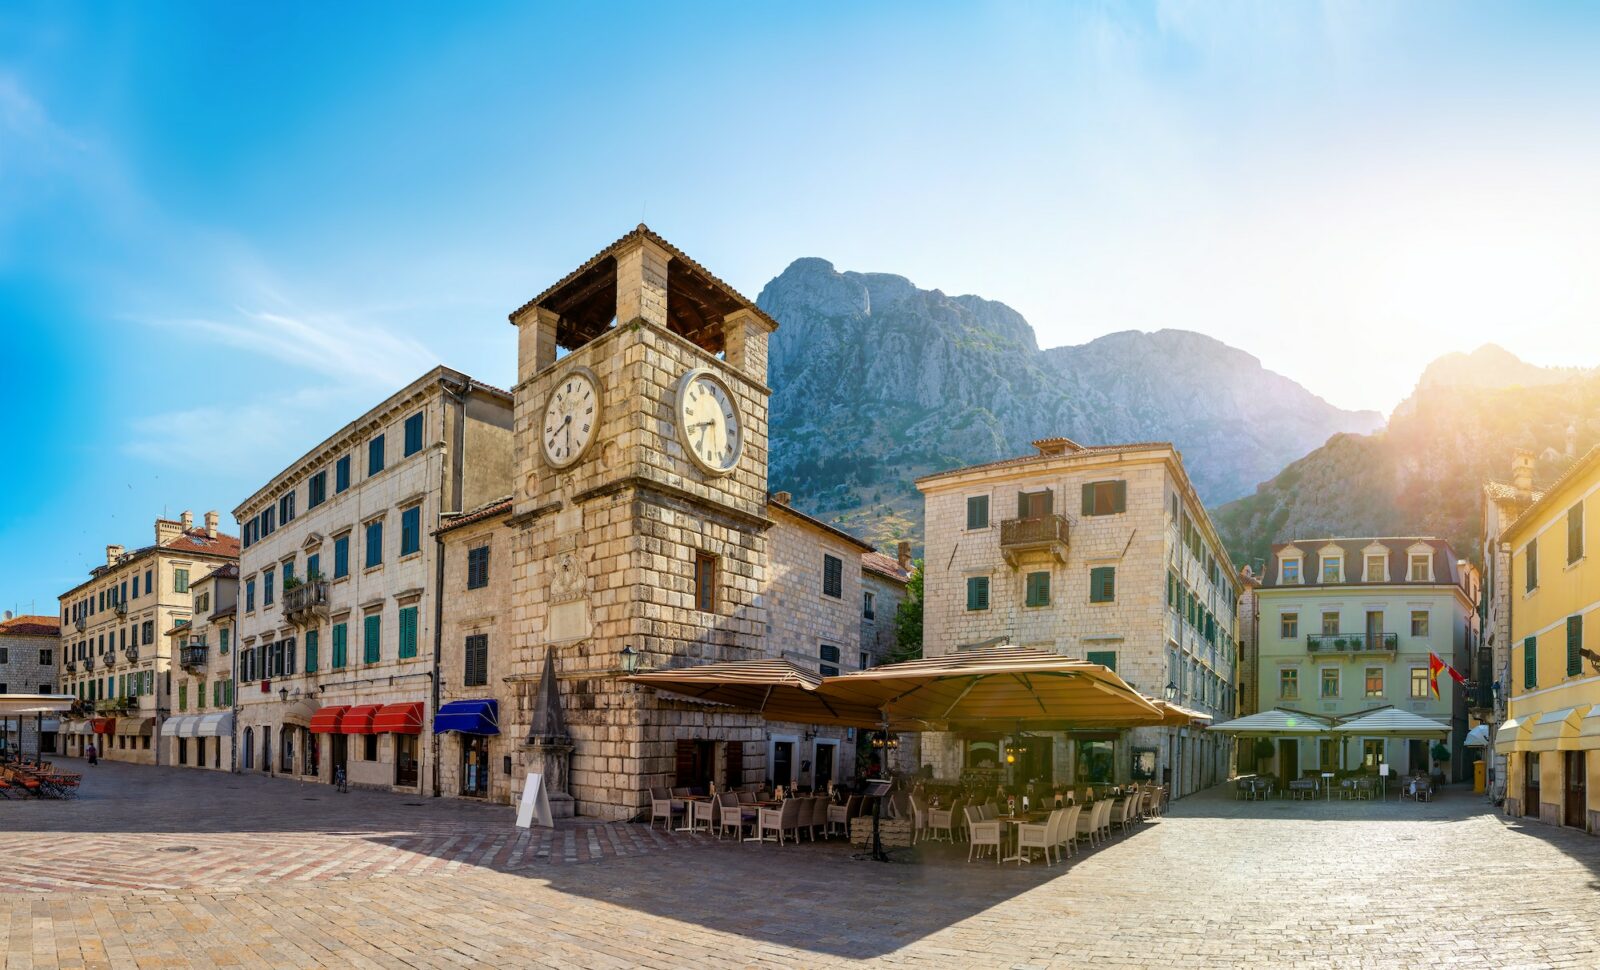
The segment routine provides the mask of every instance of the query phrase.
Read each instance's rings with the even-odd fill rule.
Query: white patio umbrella
[[[1379,710],[1343,723],[1333,729],[1339,733],[1388,738],[1433,738],[1442,739],[1448,736],[1451,729],[1449,725],[1393,707]]]
[[[1209,726],[1207,730],[1240,737],[1294,737],[1326,734],[1332,728],[1329,721],[1315,716],[1279,708],[1274,708],[1255,714],[1233,719],[1223,723]]]

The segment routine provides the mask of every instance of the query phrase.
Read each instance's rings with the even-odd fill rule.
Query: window
[[[381,519],[367,524],[365,530],[365,565],[368,569],[382,564],[383,523]]]
[[[154,641],[154,620],[146,620],[142,625],[142,645],[152,645]]]
[[[351,475],[351,459],[349,455],[345,455],[337,460],[335,467],[335,493],[341,493],[349,488]]]
[[[1367,667],[1365,671],[1365,698],[1382,698],[1384,691],[1384,667]]]
[[[1533,635],[1524,640],[1524,688],[1528,690],[1536,689],[1538,685],[1537,660],[1537,639]]]
[[[467,557],[467,589],[473,589],[485,588],[488,584],[489,546],[485,545],[469,549]]]
[[[1538,554],[1537,538],[1529,540],[1525,550],[1525,591],[1530,592],[1538,587]]]
[[[332,628],[332,636],[331,640],[332,646],[331,669],[339,669],[345,667],[348,661],[347,654],[347,624],[342,622],[335,624]]]
[[[1366,582],[1382,582],[1386,580],[1386,557],[1380,554],[1371,554],[1366,557],[1365,578]]]
[[[1117,667],[1117,655],[1115,650],[1110,651],[1087,651],[1085,657],[1086,661],[1092,664],[1098,664],[1106,667],[1115,673]]]
[[[1028,520],[1039,519],[1051,514],[1053,509],[1053,492],[1049,488],[1035,492],[1029,492],[1023,491],[1018,493],[1018,518]]]
[[[1281,564],[1282,582],[1286,584],[1300,584],[1300,558],[1284,559]]]
[[[1288,640],[1298,638],[1298,614],[1294,612],[1285,612],[1280,615],[1280,638]]]
[[[186,593],[189,589],[189,572],[187,568],[174,568],[174,591],[180,593]]]
[[[229,653],[231,628],[224,626],[219,628],[219,655],[226,655]]]
[[[278,505],[279,520],[282,524],[286,525],[294,519],[296,515],[295,493],[291,491],[280,498]]]
[[[1025,605],[1029,607],[1037,607],[1048,606],[1050,602],[1050,573],[1046,571],[1028,573],[1026,577]]]
[[[1340,631],[1340,614],[1336,612],[1323,612],[1321,616],[1321,633],[1324,635],[1337,635]]]
[[[284,587],[286,590],[290,588],[295,578],[294,567],[294,561],[292,558],[284,561],[281,565],[282,578]]]
[[[1410,556],[1409,564],[1409,580],[1413,582],[1430,582],[1432,578],[1432,556],[1427,553],[1415,553]]]
[[[246,581],[245,588],[245,608],[246,612],[254,611],[255,607],[256,580],[251,579]]]
[[[874,593],[871,591],[863,591],[863,595],[862,614],[864,619],[875,619],[874,602]]]
[[[1566,672],[1568,676],[1576,676],[1581,674],[1582,648],[1582,629],[1583,621],[1581,615],[1569,616],[1566,621]]]
[[[320,553],[313,553],[308,555],[306,569],[306,581],[311,582],[319,580],[323,578],[320,567]]]
[[[835,598],[842,598],[842,559],[829,555],[824,556],[823,594]]]
[[[403,511],[401,517],[402,532],[400,553],[402,557],[416,553],[420,550],[420,506],[414,506]]]
[[[39,652],[39,664],[42,666],[51,666],[53,663],[53,650],[41,648]],[[0,658],[0,663],[7,662],[2,658]],[[41,693],[50,693],[47,691],[41,691]]]
[[[404,456],[409,456],[420,451],[423,445],[423,413],[419,412],[406,419],[404,426]]]
[[[967,611],[983,611],[989,609],[989,578],[985,576],[967,577]]]
[[[1286,668],[1279,671],[1279,689],[1280,697],[1284,699],[1298,699],[1298,669]]]
[[[1340,671],[1336,668],[1323,668],[1321,672],[1320,693],[1321,698],[1338,698],[1340,691]]]
[[[363,633],[363,663],[368,664],[377,663],[380,659],[381,614],[374,613],[364,616]]]
[[[275,529],[275,509],[270,505],[261,512],[259,517],[261,522],[261,534],[263,537],[271,534]]]
[[[1584,509],[1581,501],[1567,511],[1566,525],[1567,529],[1567,564],[1575,563],[1584,556],[1584,537],[1583,533]]]
[[[314,629],[305,632],[305,665],[304,669],[306,673],[314,673],[318,671],[319,655],[319,631]]]
[[[985,495],[967,497],[967,530],[974,530],[985,529],[989,527],[989,496]]]
[[[1324,771],[1338,771],[1337,763],[1338,753],[1337,743],[1331,738],[1321,738],[1318,742],[1319,766]]]
[[[308,486],[308,509],[317,507],[326,500],[327,472],[323,470],[318,472],[309,479]]]
[[[269,606],[273,605],[275,598],[274,588],[275,578],[274,570],[270,569],[265,569],[262,574],[263,606]]]
[[[870,661],[871,659],[869,652],[865,651],[861,651],[859,654],[859,668],[863,670],[869,669],[871,665]]]
[[[399,609],[399,638],[398,655],[400,659],[407,659],[416,658],[418,651],[418,607],[412,606]]]
[[[178,691],[178,710],[181,712],[186,711],[188,707],[188,684],[180,684]],[[119,677],[119,688],[121,687]]]
[[[838,676],[840,672],[838,665],[840,658],[840,648],[834,645],[826,644],[821,644],[819,648],[819,655],[821,662],[819,669],[822,676]]]
[[[1109,566],[1090,568],[1090,592],[1089,599],[1091,603],[1104,603],[1115,602],[1115,567]]]
[[[1342,565],[1342,557],[1330,556],[1322,558],[1321,567],[1321,583],[1341,583]]]
[[[1415,699],[1426,699],[1430,694],[1428,669],[1424,667],[1411,667],[1410,672],[1410,698]]]
[[[347,576],[349,572],[349,547],[350,537],[348,533],[337,537],[334,541],[334,571],[333,575],[335,579]]]
[[[384,436],[380,434],[373,438],[368,445],[368,475],[372,476],[381,472],[385,466],[384,443]]]
[[[488,639],[487,634],[472,634],[465,637],[463,686],[486,686],[488,681],[487,665]]]
[[[1126,481],[1121,480],[1086,483],[1082,487],[1082,513],[1086,516],[1105,515],[1125,512]]]
[[[1410,611],[1411,636],[1425,638],[1429,636],[1429,613],[1425,611]]]

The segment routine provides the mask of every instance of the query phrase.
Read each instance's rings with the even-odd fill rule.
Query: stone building
[[[1237,667],[1237,575],[1175,449],[1167,442],[1085,447],[1063,437],[1035,441],[1036,454],[930,475],[917,481],[925,500],[924,655],[941,656],[971,645],[999,641],[1048,650],[1107,666],[1149,697],[1167,696],[1220,722],[1234,716]],[[1018,758],[1010,780],[1052,783],[1120,782],[1135,778],[1168,779],[1178,796],[1227,778],[1230,744],[1199,728],[1140,728],[1111,732],[1059,732],[1014,740]],[[1000,737],[968,738],[926,734],[921,758],[945,779],[1000,764]]]
[[[166,632],[171,641],[173,687],[170,692],[171,712],[161,726],[162,763],[175,766],[230,771],[235,767],[236,750],[233,729],[235,630],[239,580],[238,563],[227,563],[191,584],[192,616]]]
[[[156,518],[154,543],[129,552],[123,545],[107,545],[105,564],[91,570],[91,579],[60,595],[62,635],[60,684],[97,715],[68,724],[65,753],[81,755],[90,739],[95,741],[103,759],[143,764],[162,764],[160,746],[153,744],[162,720],[170,711],[170,639],[163,634],[194,615],[190,582],[238,559],[239,539],[220,532],[218,512],[206,512],[203,527],[195,527],[192,514],[185,510],[177,520]]]
[[[251,495],[234,512],[243,534],[237,619],[236,728],[239,770],[330,782],[341,769],[351,784],[423,794],[435,787],[427,733],[436,704],[437,544],[426,539],[442,515],[476,507],[511,490],[511,395],[440,366],[421,376],[311,449]]]
[[[1512,631],[1511,549],[1503,539],[1504,532],[1545,493],[1534,486],[1534,456],[1530,450],[1518,450],[1513,453],[1510,482],[1486,481],[1482,487],[1480,511],[1484,595],[1479,604],[1484,637],[1477,656],[1472,657],[1474,688],[1469,697],[1469,714],[1480,723],[1488,725],[1490,742],[1483,750],[1486,766],[1486,789],[1492,797],[1505,798],[1506,757],[1492,742],[1494,733],[1506,718],[1514,675],[1511,669]]]
[[[1280,707],[1345,719],[1385,707],[1396,707],[1449,726],[1452,760],[1445,770],[1458,781],[1464,768],[1465,698],[1448,676],[1441,679],[1438,698],[1433,697],[1429,667],[1430,652],[1464,673],[1474,633],[1477,585],[1475,568],[1457,557],[1446,541],[1430,537],[1303,539],[1273,545],[1258,594],[1260,616],[1258,698],[1262,709]],[[1307,773],[1389,765],[1398,772],[1431,772],[1431,741],[1358,737],[1346,739],[1278,739],[1270,768],[1284,781]]]
[[[895,618],[900,604],[904,602],[914,566],[911,556],[911,543],[905,540],[898,543],[897,556],[892,557],[874,550],[861,554],[862,582],[862,601],[860,643],[861,656],[858,666],[864,668],[878,665],[888,661],[895,647]]]
[[[61,622],[55,617],[38,615],[14,615],[8,610],[0,624],[0,693],[55,693],[60,673],[59,667]],[[0,719],[0,751],[18,751],[31,755],[37,752],[56,753],[61,724],[58,717],[15,716]]]
[[[1259,665],[1259,604],[1257,592],[1261,582],[1247,564],[1238,572],[1239,600],[1238,617],[1240,633],[1239,698],[1237,717],[1260,712],[1256,675]]]

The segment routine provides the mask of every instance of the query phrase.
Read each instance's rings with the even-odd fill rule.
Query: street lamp
[[[1173,682],[1169,682],[1164,688],[1165,699],[1170,702],[1176,701],[1179,694],[1179,687]]]
[[[629,645],[625,645],[619,653],[622,669],[625,675],[630,675],[636,673],[638,668],[639,654]]]

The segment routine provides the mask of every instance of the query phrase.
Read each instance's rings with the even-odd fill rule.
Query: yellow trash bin
[[[1474,792],[1481,793],[1485,791],[1486,771],[1486,765],[1483,760],[1479,760],[1473,763],[1473,778]]]

